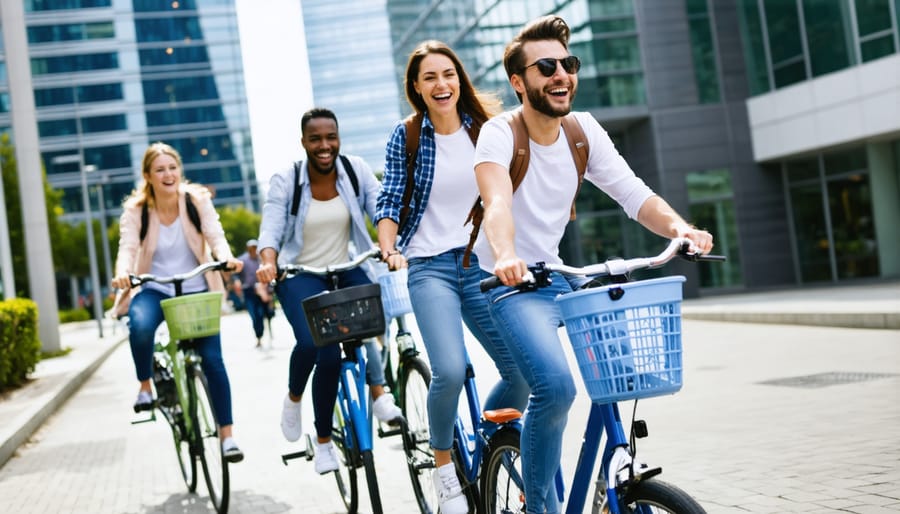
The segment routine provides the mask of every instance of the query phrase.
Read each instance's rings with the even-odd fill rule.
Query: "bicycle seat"
[[[502,409],[486,410],[483,413],[483,417],[487,420],[496,423],[505,423],[522,417],[522,413],[518,410],[513,408],[500,408]]]

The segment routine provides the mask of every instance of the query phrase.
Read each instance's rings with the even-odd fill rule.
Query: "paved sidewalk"
[[[809,288],[723,296],[685,300],[682,313],[686,319],[742,322],[776,323],[863,328],[900,329],[900,281],[867,285]],[[95,321],[62,325],[60,329],[61,347],[73,349],[68,355],[39,362],[28,385],[0,397],[0,468],[17,450],[81,385],[127,337],[126,328],[105,320],[104,339],[98,338],[98,328]]]

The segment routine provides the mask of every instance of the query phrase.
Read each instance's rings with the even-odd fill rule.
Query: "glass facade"
[[[361,156],[376,172],[384,168],[385,147],[393,127],[401,117],[398,102],[398,89],[391,54],[387,14],[384,0],[353,0],[342,2],[339,9],[330,0],[302,0],[302,8],[314,101],[315,105],[333,110],[338,118],[342,153]],[[335,27],[341,27],[341,36],[335,37]]]
[[[715,242],[715,253],[727,256],[727,261],[711,266],[699,266],[701,286],[709,288],[734,287],[742,285],[741,258],[739,249],[734,195],[730,169],[716,169],[689,173],[686,180],[690,207],[687,216],[694,225],[707,230],[714,234]]]
[[[756,95],[852,66],[897,53],[900,46],[899,16],[900,0],[738,0],[742,36],[745,43],[745,59],[747,63],[751,93]]]
[[[176,2],[141,0],[14,0],[24,2],[34,95],[42,156],[52,186],[63,191],[64,219],[76,220],[83,217],[79,165],[58,157],[82,154],[84,163],[97,169],[87,175],[94,216],[102,197],[106,216],[116,217],[121,201],[139,182],[142,155],[149,142],[165,141],[180,151],[185,164],[185,177],[213,188],[217,205],[237,204],[255,208],[259,203],[253,162],[240,48],[234,0],[180,0]],[[10,125],[5,106],[5,75],[0,82],[0,131]]]
[[[782,164],[783,179],[788,185],[788,201],[790,205],[795,236],[795,249],[802,283],[833,281],[855,278],[879,276],[879,254],[874,222],[869,172],[865,148],[857,148],[824,153],[814,157],[788,160]]]

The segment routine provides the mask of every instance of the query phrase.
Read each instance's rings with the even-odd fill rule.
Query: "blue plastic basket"
[[[406,267],[401,269],[383,274],[377,278],[381,286],[382,301],[385,317],[391,319],[412,312],[411,302],[407,287],[408,271]]]
[[[593,402],[608,403],[672,394],[682,388],[681,305],[683,276],[673,276],[589,289],[559,296],[556,300],[561,310],[568,335],[587,390]]]

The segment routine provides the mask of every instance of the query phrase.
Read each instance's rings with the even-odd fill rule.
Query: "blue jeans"
[[[256,338],[259,339],[263,336],[264,328],[264,320],[267,314],[267,306],[256,293],[253,287],[249,288],[244,288],[243,291],[246,307],[252,322],[253,327]]]
[[[571,292],[571,287],[563,276],[554,273],[552,285],[535,291],[513,294],[504,298],[499,298],[512,290],[506,287],[501,287],[488,292],[491,314],[507,345],[530,387],[532,394],[524,420],[521,438],[522,469],[524,477],[527,513],[554,513],[561,512],[554,485],[554,476],[560,464],[563,432],[567,422],[567,416],[576,394],[575,386],[558,334],[558,329],[562,323],[562,316],[554,300],[557,295]]]
[[[464,268],[462,264],[464,249],[460,248],[427,258],[414,258],[409,261],[408,286],[413,309],[431,365],[432,377],[427,401],[432,447],[439,450],[450,450],[453,445],[453,430],[459,399],[466,377],[466,356],[462,320],[493,360],[501,377],[486,398],[484,409],[511,407],[524,410],[528,400],[529,388],[491,319],[486,298],[480,291],[479,281],[489,275],[478,268],[477,259],[473,254],[470,268]]]
[[[341,364],[341,345],[336,344],[323,347],[316,347],[309,331],[302,305],[302,300],[328,289],[329,283],[326,277],[309,274],[299,274],[294,277],[278,283],[275,289],[285,315],[292,327],[296,343],[292,351],[290,359],[288,385],[290,394],[299,397],[303,395],[310,375],[313,375],[312,385],[313,405],[317,437],[330,439],[334,406],[336,401]],[[373,340],[366,344],[367,362],[366,373],[368,385],[381,385],[385,383],[383,366],[377,346]],[[339,273],[338,288],[343,288],[371,283],[364,271],[358,268]]]
[[[129,307],[129,341],[138,381],[151,380],[155,330],[164,320],[163,312],[159,302],[170,297],[157,290],[143,288],[132,300]],[[220,334],[210,336],[196,339],[196,350],[202,359],[201,368],[206,376],[212,397],[213,408],[220,427],[233,424],[230,385],[222,356]]]

